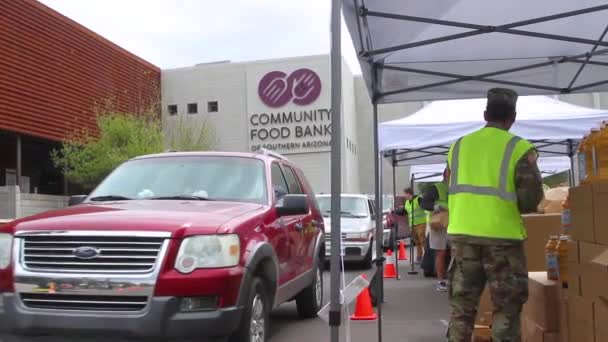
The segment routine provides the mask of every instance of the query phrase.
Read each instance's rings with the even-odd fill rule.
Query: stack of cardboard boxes
[[[522,320],[522,334],[525,342],[562,342],[558,339],[554,340],[550,339],[561,336],[559,332],[559,311],[555,310],[555,306],[559,306],[558,299],[561,296],[555,293],[558,289],[556,282],[547,282],[546,277],[545,246],[549,236],[559,234],[561,230],[561,213],[553,214],[538,214],[522,215],[527,231],[528,237],[525,243],[525,248],[528,261],[528,270],[530,274],[530,298],[524,309],[524,314]],[[477,316],[474,341],[487,341],[483,338],[487,335],[488,328],[492,326],[492,313],[493,309],[488,288],[486,287],[481,299]],[[528,318],[529,325],[524,318]]]
[[[560,318],[561,320],[561,302],[560,298],[561,294],[559,282],[547,279],[547,272],[529,272],[529,297],[527,302],[524,306],[521,323],[522,339],[523,342],[555,342],[566,341],[561,337],[568,334],[561,327]]]
[[[568,289],[565,295],[568,317],[569,341],[592,342],[608,342],[608,182],[603,182],[581,185],[571,190],[570,199],[572,206],[572,240],[568,247]]]

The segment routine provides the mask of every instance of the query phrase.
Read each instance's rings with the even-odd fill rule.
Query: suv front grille
[[[57,235],[50,234],[46,235],[24,235],[21,254],[24,267],[29,270],[46,271],[81,272],[122,273],[135,272],[139,273],[151,272],[154,268],[165,240],[161,237],[123,236],[107,236]],[[94,249],[96,255],[90,258],[81,258],[76,255],[76,250],[80,247],[88,247]]]
[[[92,311],[119,311],[123,312],[130,311],[142,311],[146,306],[149,299],[145,296],[103,296],[81,295],[42,294],[21,294],[21,300],[24,306],[28,308],[37,309],[65,310]]]

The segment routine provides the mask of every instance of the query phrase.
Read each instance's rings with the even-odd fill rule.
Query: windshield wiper
[[[175,195],[173,196],[163,196],[147,198],[147,199],[154,200],[190,200],[207,201],[211,201],[213,200],[206,197],[191,195]]]
[[[126,200],[132,200],[132,198],[127,197],[119,195],[105,195],[101,196],[98,196],[90,198],[91,201],[107,201]]]

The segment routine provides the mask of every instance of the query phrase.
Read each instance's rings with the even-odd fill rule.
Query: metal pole
[[[575,180],[574,169],[575,167],[573,158],[574,154],[574,152],[573,143],[571,139],[568,139],[568,154],[570,161],[570,173],[569,171],[570,177],[569,176],[570,183],[570,187],[574,187],[576,184]]]
[[[330,272],[331,276],[330,283],[330,303],[329,322],[331,333],[331,342],[340,342],[339,330],[341,323],[342,306],[340,302],[340,291],[341,267],[340,263],[341,245],[341,177],[341,75],[341,0],[332,0],[331,15],[331,50],[330,54],[331,64],[331,124],[332,128],[331,151],[331,249]]]
[[[374,173],[375,187],[376,209],[376,231],[377,241],[381,240],[382,242],[376,243],[378,256],[376,266],[377,264],[376,275],[379,286],[379,292],[377,310],[378,308],[378,342],[382,342],[382,303],[384,299],[383,265],[384,261],[383,253],[383,236],[382,215],[380,202],[381,200],[380,177],[380,167],[378,129],[378,112],[377,103],[373,102],[373,123],[374,145]]]
[[[16,140],[16,164],[17,162],[16,169],[16,184],[19,188],[21,187],[22,165],[22,140],[20,135],[17,135]]]
[[[395,203],[396,197],[396,179],[395,160],[394,151],[393,149],[392,154],[393,154],[391,162],[392,166],[392,170],[393,190],[393,203]],[[398,227],[398,223],[394,222],[392,227],[394,239],[394,248],[395,252],[397,251],[397,247]],[[397,280],[400,280],[398,262],[398,257],[395,258]]]
[[[414,231],[414,223],[413,212],[410,218],[410,244],[409,246],[411,259],[410,263],[411,265],[411,269],[408,273],[408,274],[413,275],[418,274],[418,270],[417,272],[414,267],[415,266],[414,255],[414,241],[413,237]],[[411,174],[410,184],[410,188],[411,188],[413,192],[415,192],[414,190],[415,174]]]

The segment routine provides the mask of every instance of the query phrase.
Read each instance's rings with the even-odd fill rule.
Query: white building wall
[[[215,149],[222,151],[250,151],[256,143],[250,143],[251,128],[250,115],[255,114],[331,108],[330,60],[328,55],[322,55],[253,62],[204,64],[192,67],[162,71],[162,100],[164,125],[168,128],[180,119],[191,125],[199,125],[206,120],[215,128],[216,144]],[[364,82],[360,75],[354,75],[343,61],[342,92],[342,188],[344,192],[374,193],[373,137],[372,104]],[[268,108],[259,97],[257,88],[263,76],[272,71],[281,71],[288,75],[300,68],[308,68],[316,72],[321,80],[322,88],[320,95],[312,104],[302,107],[290,103],[280,108]],[[323,148],[303,150],[280,151],[297,164],[304,171],[317,193],[330,193],[330,147]],[[410,115],[423,107],[423,102],[379,105],[379,121],[384,122]],[[608,109],[608,93],[594,94],[560,95],[558,99],[583,106]],[[389,160],[383,162],[383,194],[393,194],[392,166]],[[396,186],[398,195],[409,185],[409,167],[397,167],[396,172]],[[218,113],[207,113],[208,101],[218,101],[219,109]],[[178,104],[178,116],[167,116],[168,104]],[[198,114],[186,114],[188,103],[198,103]],[[292,138],[278,141],[296,142],[305,141]],[[330,124],[329,119],[312,124]],[[267,125],[268,129],[284,125]],[[329,136],[318,138],[329,140]]]
[[[360,191],[365,193],[374,194],[373,134],[373,109],[369,95],[364,81],[361,76],[357,76],[354,81],[356,104],[356,115],[358,146],[359,165],[358,169],[360,174]],[[410,102],[408,103],[378,105],[378,113],[379,121],[383,122],[401,118],[405,116],[410,115],[422,108],[422,102]],[[384,194],[393,194],[393,189],[392,166],[390,161],[384,160],[383,165],[382,182]],[[399,167],[395,169],[396,175],[396,189],[398,195],[402,193],[404,188],[409,185],[409,167]]]
[[[289,139],[268,139],[263,141],[251,138],[252,129],[290,128],[294,132],[295,124],[271,124],[254,126],[250,119],[253,114],[273,114],[294,111],[329,110],[331,106],[330,60],[328,55],[320,55],[277,60],[236,63],[205,64],[187,68],[162,70],[162,102],[163,122],[165,129],[172,129],[180,119],[192,125],[199,125],[206,119],[214,126],[217,144],[214,149],[222,151],[250,151],[260,145],[268,143],[305,142],[324,140],[329,142],[330,136],[321,136],[298,138],[293,133]],[[288,75],[301,68],[312,69],[321,79],[321,93],[313,103],[300,106],[291,101],[281,107],[272,108],[263,103],[258,94],[258,87],[261,80],[269,72],[280,71]],[[330,192],[330,149],[329,145],[321,148],[310,148],[276,151],[284,154],[302,169],[317,192]],[[356,191],[359,185],[354,159],[351,155],[343,164],[343,187],[345,191]],[[344,108],[349,108],[349,113],[354,113],[353,77],[346,66],[344,80],[350,90],[345,91]],[[207,113],[207,101],[217,101],[219,106],[218,113]],[[198,103],[199,114],[187,114],[187,103]],[[316,121],[308,124],[319,126],[331,123],[326,114]],[[168,105],[178,105],[178,116],[168,116]],[[352,136],[356,130],[352,128],[353,123],[345,123]]]
[[[343,60],[342,65],[342,157],[342,184],[343,192],[356,193],[360,192],[360,178],[357,149],[358,143],[356,107],[356,101],[354,85],[354,76],[347,65]]]

